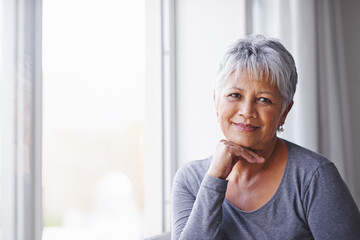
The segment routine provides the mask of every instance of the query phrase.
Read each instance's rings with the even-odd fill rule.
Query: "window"
[[[151,78],[146,76],[145,0],[126,1],[112,0],[99,1],[91,0],[70,0],[58,1],[44,0],[43,5],[43,174],[43,205],[44,225],[43,240],[70,239],[141,239],[146,236],[161,232],[161,223],[161,210],[154,215],[149,208],[157,209],[161,202],[161,193],[162,187],[157,177],[153,178],[154,172],[161,172],[161,165],[155,163],[161,162],[161,155],[157,151],[161,146],[161,140],[156,133],[149,139],[146,127],[161,132],[161,121],[156,122],[157,115],[161,116],[160,105],[156,95],[160,88],[158,83],[151,84]],[[152,218],[153,226],[148,224],[150,214]],[[152,199],[146,200],[150,194],[154,195]],[[160,159],[151,159],[158,154]],[[154,166],[146,162],[151,160]],[[156,110],[149,113],[149,109]]]

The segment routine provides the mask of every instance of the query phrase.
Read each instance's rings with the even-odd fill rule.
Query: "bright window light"
[[[44,225],[43,240],[114,239],[143,239],[144,220],[144,143],[145,77],[145,0],[126,0],[43,0],[43,199]]]

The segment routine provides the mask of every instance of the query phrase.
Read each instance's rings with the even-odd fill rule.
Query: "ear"
[[[217,116],[218,114],[217,115],[218,108],[218,103],[216,95],[216,91],[214,89],[213,94],[213,99],[216,112]]]
[[[288,114],[290,111],[294,103],[294,101],[291,101],[287,106],[284,111],[282,115],[280,121],[280,125],[278,126],[282,126],[284,124]]]

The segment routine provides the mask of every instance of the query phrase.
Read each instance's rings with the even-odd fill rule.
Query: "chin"
[[[253,139],[249,139],[242,137],[243,138],[235,137],[237,138],[231,137],[230,137],[226,139],[240,146],[251,149],[257,150],[257,146],[262,145],[257,140]]]

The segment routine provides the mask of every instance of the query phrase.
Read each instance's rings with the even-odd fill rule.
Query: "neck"
[[[260,150],[253,150],[254,152],[265,159],[265,162],[260,164],[256,163],[250,163],[244,160],[239,160],[235,165],[233,168],[232,172],[230,173],[229,178],[234,177],[237,179],[249,180],[250,179],[263,170],[267,168],[269,164],[271,164],[273,158],[278,147],[278,143],[279,141],[277,137],[275,136],[273,140],[262,149]]]
[[[263,149],[259,150],[253,150],[254,152],[265,159],[267,160],[263,163],[265,164],[271,159],[275,152],[277,148],[279,139],[275,136]]]

